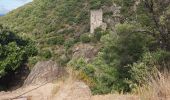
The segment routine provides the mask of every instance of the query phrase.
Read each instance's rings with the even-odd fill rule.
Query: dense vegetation
[[[121,23],[123,24],[118,24],[115,26],[115,30],[114,34],[112,33],[102,36],[101,41],[100,41],[103,45],[103,47],[93,62],[87,63],[83,57],[77,60],[72,60],[69,64],[69,66],[73,66],[76,70],[81,70],[79,77],[84,80],[91,85],[94,93],[107,93],[119,91],[119,92],[123,91],[125,92],[132,91],[136,89],[136,87],[141,86],[145,84],[149,81],[151,77],[156,77],[158,69],[160,71],[166,70],[165,69],[169,71],[170,61],[170,54],[169,50],[170,46],[170,39],[169,41],[170,35],[170,20],[169,16],[170,6],[170,1],[160,0],[162,1],[152,0],[140,1],[140,2],[133,0],[115,0],[116,4],[121,6]],[[83,67],[86,66],[86,68]]]
[[[33,2],[27,5],[15,10],[11,12],[5,16],[0,18],[1,23],[9,27],[20,35],[23,34],[32,38],[36,41],[39,51],[37,56],[28,60],[30,64],[35,64],[37,60],[51,59],[55,60],[62,66],[67,66],[73,68],[75,72],[79,72],[77,76],[88,84],[91,88],[94,94],[101,94],[113,92],[129,92],[133,91],[137,87],[147,83],[149,79],[157,74],[157,70],[161,71],[167,69],[169,72],[170,68],[170,17],[170,2],[166,0],[96,0],[34,0]],[[90,9],[97,9],[105,7],[109,7],[114,5],[113,3],[118,4],[116,5],[121,6],[119,15],[120,23],[115,25],[114,31],[110,28],[113,28],[108,26],[107,31],[102,31],[100,28],[95,31],[94,35],[89,34],[89,13]],[[98,46],[100,45],[101,47],[98,53],[95,58],[91,61],[87,61],[85,57],[82,57],[74,59],[72,50],[75,44],[79,43],[86,44],[92,44]],[[112,12],[104,12],[104,19],[118,17],[112,16]],[[15,45],[20,46],[17,41],[16,43],[9,43],[10,47],[15,48]],[[30,50],[28,49],[20,49],[23,50]],[[11,52],[17,52],[16,50]],[[23,45],[27,47],[26,44]]]
[[[95,9],[99,8],[104,5],[108,6],[112,5],[112,0],[59,0],[34,0],[34,2],[32,2],[7,14],[7,15],[0,18],[0,23],[5,25],[9,27],[13,30],[23,35],[23,34],[30,37],[36,41],[39,48],[39,52],[38,56],[33,58],[34,59],[30,59],[31,63],[35,63],[36,61],[48,58],[56,59],[60,60],[60,58],[65,50],[64,49],[61,45],[67,44],[64,46],[71,45],[73,44],[68,44],[70,40],[74,41],[75,42],[71,42],[74,44],[80,40],[79,36],[83,33],[89,32],[89,12],[91,8]],[[46,57],[45,52],[47,52],[52,53],[52,56]],[[58,48],[62,48],[62,53],[57,51]]]
[[[22,65],[24,65],[28,59],[28,58],[33,56],[36,55],[37,52],[36,49],[31,41],[27,39],[23,39],[8,29],[9,28],[3,27],[1,24],[0,29],[0,80],[8,75],[15,73]],[[0,88],[2,84],[0,82]]]

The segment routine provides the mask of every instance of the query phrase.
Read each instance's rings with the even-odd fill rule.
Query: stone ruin
[[[103,28],[101,29],[106,29],[106,24],[103,23],[103,13],[102,9],[98,9],[100,10],[91,10],[91,14],[90,23],[90,33],[94,33],[95,29],[99,27]]]
[[[121,7],[120,7],[115,4],[113,4],[113,5],[109,7],[108,6],[104,6],[100,8],[102,9],[95,10],[91,10],[90,27],[90,33],[94,33],[95,29],[99,27],[103,30],[107,30],[105,29],[108,28],[112,30],[113,31],[115,31],[115,25],[119,23],[120,23],[121,18],[120,11]],[[107,15],[103,17],[104,12],[105,13],[110,13],[113,15]]]

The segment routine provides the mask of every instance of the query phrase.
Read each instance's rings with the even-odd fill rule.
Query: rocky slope
[[[101,95],[102,96],[96,95],[98,96],[93,96],[89,87],[83,82],[74,78],[71,73],[69,75],[65,74],[64,74],[66,70],[57,66],[53,61],[45,61],[43,62],[38,62],[32,71],[29,75],[25,82],[25,85],[18,89],[13,91],[5,92],[0,92],[0,100],[45,100],[138,100],[138,97],[130,95],[111,95],[113,94],[103,96]],[[48,69],[53,69],[53,68],[58,70],[50,70]],[[63,71],[60,70],[60,74],[58,69],[63,69],[61,70]],[[67,72],[69,72],[68,69]],[[45,74],[49,73],[48,74],[48,75]]]

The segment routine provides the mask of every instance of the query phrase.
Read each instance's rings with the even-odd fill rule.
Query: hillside
[[[38,50],[38,54],[33,57],[29,57],[25,65],[31,70],[37,62],[42,61],[53,60],[61,67],[71,70],[76,78],[85,82],[90,88],[93,94],[122,93],[137,92],[137,89],[146,85],[146,86],[153,81],[152,79],[159,77],[159,73],[163,73],[165,69],[169,74],[170,66],[170,20],[169,16],[170,14],[170,2],[167,0],[160,1],[156,0],[105,0],[34,0],[34,1],[24,6],[12,11],[4,16],[0,17],[0,24],[9,27],[11,31],[16,33],[23,38],[28,38],[35,42],[36,47]],[[103,30],[102,26],[97,28],[93,34],[90,33],[90,10],[103,10],[103,23],[107,28]]]
[[[92,47],[95,54],[91,53],[93,58],[97,53],[102,46],[98,46],[100,45],[99,41],[95,40],[94,41],[94,42],[89,43],[86,45],[82,44],[81,41],[88,42],[90,38],[86,35],[81,35],[84,34],[89,34],[90,30],[90,10],[103,8],[104,10],[104,18],[107,22],[108,18],[112,21],[114,20],[114,16],[112,19],[112,14],[114,11],[114,9],[108,10],[111,6],[112,8],[117,7],[114,5],[112,0],[70,0],[34,0],[34,1],[24,6],[12,11],[6,15],[1,18],[0,19],[0,24],[3,24],[5,26],[9,27],[9,28],[23,37],[28,37],[35,41],[37,47],[39,51],[38,55],[34,57],[29,58],[28,64],[27,64],[30,68],[34,66],[38,61],[51,59],[57,62],[61,66],[67,66],[67,63],[73,58],[71,57],[75,58],[73,53],[76,49],[77,48],[81,49],[79,50],[81,51],[76,54],[79,58],[81,56],[79,55],[91,57],[85,53],[90,51]],[[108,25],[108,29],[114,26],[115,24],[108,22],[109,26]],[[90,48],[86,50],[82,50],[86,48]],[[81,38],[85,38],[86,39],[81,39]]]
[[[5,16],[1,18],[0,19],[0,23],[11,28],[13,30],[18,32],[22,35],[25,35],[30,37],[37,42],[37,46],[41,49],[42,53],[40,55],[44,56],[44,53],[48,53],[45,58],[51,58],[51,56],[50,52],[55,56],[61,56],[59,55],[61,54],[56,51],[57,48],[63,48],[63,46],[60,46],[65,44],[69,46],[75,43],[71,43],[79,41],[79,36],[83,33],[88,33],[90,30],[90,9],[96,9],[101,8],[101,6],[108,8],[113,5],[113,1],[111,0],[68,0],[34,0],[34,1],[30,3],[11,12]],[[107,14],[111,13],[112,11],[111,10],[107,11],[106,9],[105,14],[107,18]]]
[[[113,5],[112,0],[90,0],[92,1],[86,0],[82,1],[82,0],[35,0],[33,2],[26,5],[25,6],[11,12],[1,19],[1,23],[5,24],[10,27],[19,31],[28,33],[37,34],[44,34],[53,33],[58,34],[59,30],[63,29],[67,30],[64,32],[70,34],[75,32],[79,33],[85,32],[83,31],[88,32],[88,30],[81,30],[81,32],[79,27],[81,27],[85,25],[88,26],[89,24],[89,19],[90,9],[100,8],[102,6],[109,6]],[[65,33],[60,33],[60,34],[64,34]],[[70,29],[68,30],[65,29]]]

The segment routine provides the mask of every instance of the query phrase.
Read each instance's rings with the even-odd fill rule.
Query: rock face
[[[42,62],[38,62],[34,67],[31,72],[28,76],[24,83],[24,86],[28,85],[43,84],[47,82],[49,82],[57,78],[62,76],[62,75],[66,73],[67,72],[63,69],[65,68],[60,67],[53,61],[40,61]]]
[[[100,48],[101,47],[97,47],[90,44],[79,44],[74,46],[72,52],[73,50],[73,58],[71,59],[76,59],[81,57],[85,58],[86,61],[89,61],[93,59],[97,54]]]
[[[90,33],[94,33],[95,29],[101,26],[102,26],[103,20],[103,13],[102,9],[98,9],[100,10],[91,10],[91,14],[90,23],[91,27],[90,28]]]

